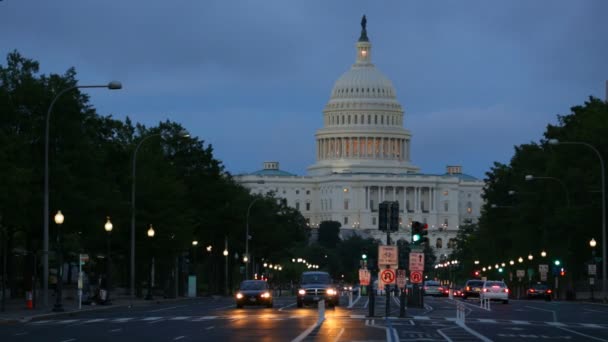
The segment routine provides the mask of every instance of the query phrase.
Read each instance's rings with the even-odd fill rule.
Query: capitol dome
[[[317,145],[317,163],[308,168],[310,175],[316,175],[338,173],[370,172],[375,173],[405,173],[418,172],[418,168],[410,163],[410,147],[411,133],[403,128],[404,120],[404,112],[396,97],[396,92],[391,81],[378,70],[371,61],[371,44],[367,36],[365,15],[361,23],[362,27],[361,35],[356,44],[356,60],[349,70],[342,74],[335,83],[328,102],[323,111],[324,127],[318,130],[316,135]]]

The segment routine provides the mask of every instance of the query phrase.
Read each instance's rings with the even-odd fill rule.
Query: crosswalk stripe
[[[365,315],[350,315],[351,318],[356,319],[361,319],[365,318]]]
[[[522,325],[530,325],[531,323],[527,321],[515,320],[511,320],[512,323]]]

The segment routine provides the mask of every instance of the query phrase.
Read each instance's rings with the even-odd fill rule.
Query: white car
[[[506,284],[502,281],[485,281],[482,290],[480,299],[498,300],[503,302],[503,304],[508,304],[509,298],[509,290]]]

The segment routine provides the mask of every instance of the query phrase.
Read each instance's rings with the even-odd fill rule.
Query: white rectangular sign
[[[392,246],[380,245],[378,252],[378,265],[382,266],[387,265],[398,265],[398,251],[397,246]]]
[[[525,275],[525,270],[518,270],[517,269],[516,274],[518,278],[523,278]]]
[[[594,264],[589,264],[588,267],[588,274],[591,275],[596,275],[596,265]]]
[[[547,273],[548,271],[548,265],[546,264],[540,264],[538,265],[539,269],[539,272],[542,273]]]
[[[424,253],[412,252],[411,252],[409,256],[409,270],[412,271],[416,271],[423,272],[424,270]]]

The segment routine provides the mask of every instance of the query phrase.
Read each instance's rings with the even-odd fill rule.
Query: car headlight
[[[348,290],[352,290],[352,287],[350,286],[349,285]]]
[[[337,293],[335,289],[328,289],[327,292],[327,294],[331,296],[336,295],[336,293]]]
[[[270,296],[271,296],[269,292],[266,292],[262,293],[261,297],[264,298],[270,298]]]
[[[306,293],[307,292],[303,289],[300,289],[298,292],[299,295],[305,295]]]
[[[236,296],[237,299],[242,299],[243,298],[243,294],[241,293],[237,293]]]

